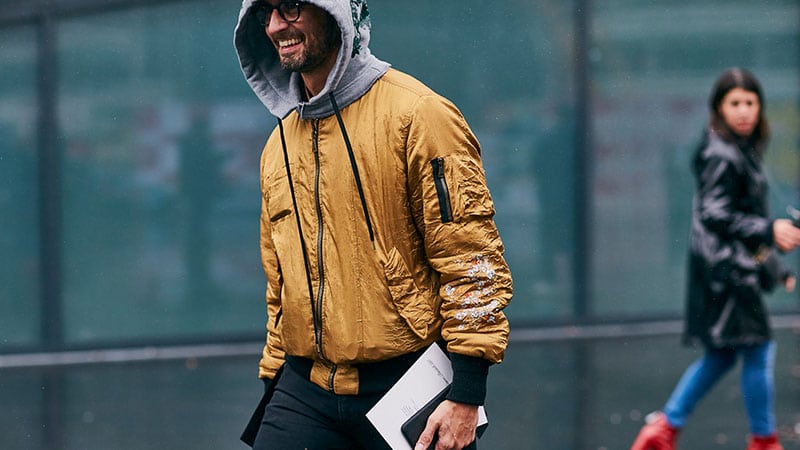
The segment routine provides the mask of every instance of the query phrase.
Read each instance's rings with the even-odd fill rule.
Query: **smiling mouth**
[[[287,39],[279,40],[277,41],[278,47],[282,49],[290,47],[296,45],[300,44],[303,40],[298,38],[294,38],[292,39]]]

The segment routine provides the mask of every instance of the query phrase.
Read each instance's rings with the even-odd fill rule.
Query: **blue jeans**
[[[687,368],[663,409],[669,424],[677,428],[682,428],[697,404],[726,373],[735,366],[737,357],[741,355],[743,362],[741,381],[742,394],[752,434],[758,436],[767,436],[776,433],[774,409],[774,389],[773,380],[775,349],[776,345],[774,340],[763,344],[742,346],[731,349],[707,349],[705,355]]]

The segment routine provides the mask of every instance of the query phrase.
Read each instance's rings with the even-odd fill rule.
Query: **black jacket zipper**
[[[316,170],[315,185],[315,195],[316,211],[319,223],[318,240],[318,271],[320,279],[320,284],[318,294],[315,301],[311,276],[310,262],[304,236],[294,189],[287,147],[284,132],[283,122],[279,119],[278,121],[286,172],[293,205],[304,265],[314,328],[316,352],[321,359],[326,361],[322,344],[322,301],[325,282],[322,260],[322,217],[319,196],[319,184],[320,166],[318,142],[318,135],[319,121],[312,122],[312,152],[314,153]],[[334,390],[334,379],[337,367],[333,364],[328,380],[330,390]],[[276,328],[282,313],[282,307],[276,317]]]
[[[431,161],[433,172],[434,184],[436,189],[439,205],[442,223],[453,222],[453,215],[449,192],[445,176],[444,158],[439,157],[432,160]]]
[[[313,315],[314,320],[315,342],[317,352],[321,359],[327,361],[324,351],[323,342],[323,324],[322,320],[323,312],[323,298],[325,287],[325,274],[323,262],[323,237],[324,225],[320,199],[320,175],[321,171],[319,151],[319,119],[315,119],[312,125],[312,149],[315,161],[315,183],[314,187],[315,203],[315,207],[317,218],[318,229],[317,238],[317,268],[319,279],[319,283]],[[337,366],[334,364],[328,377],[328,387],[332,392],[334,389],[334,380]]]
[[[323,265],[323,221],[320,200],[319,186],[320,178],[319,137],[319,120],[315,120],[312,124],[312,147],[315,163],[315,183],[314,187],[315,207],[317,218],[317,269],[319,278],[319,282],[313,314],[316,351],[321,358],[325,359],[322,340],[322,310],[323,296],[325,285],[325,275]]]

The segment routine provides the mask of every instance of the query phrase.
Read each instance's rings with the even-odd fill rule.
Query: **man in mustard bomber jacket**
[[[481,162],[479,144],[456,106],[424,85],[373,56],[369,51],[370,23],[365,0],[313,0],[309,1],[243,0],[235,33],[235,45],[244,75],[254,92],[278,121],[263,150],[260,169],[262,200],[260,247],[267,280],[267,336],[258,374],[266,383],[266,392],[242,439],[258,449],[385,449],[389,447],[364,416],[430,344],[445,345],[455,373],[446,399],[431,415],[415,448],[456,449],[475,448],[478,406],[484,404],[489,366],[502,362],[510,331],[503,311],[512,297],[512,277],[503,256],[503,246],[493,219],[494,209]]]

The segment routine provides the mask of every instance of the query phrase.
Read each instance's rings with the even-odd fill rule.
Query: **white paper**
[[[404,437],[401,431],[401,427],[403,423],[452,382],[453,373],[450,361],[442,350],[434,343],[419,358],[391,389],[373,407],[366,415],[393,450],[413,450]],[[488,423],[483,406],[479,406],[479,425]]]

